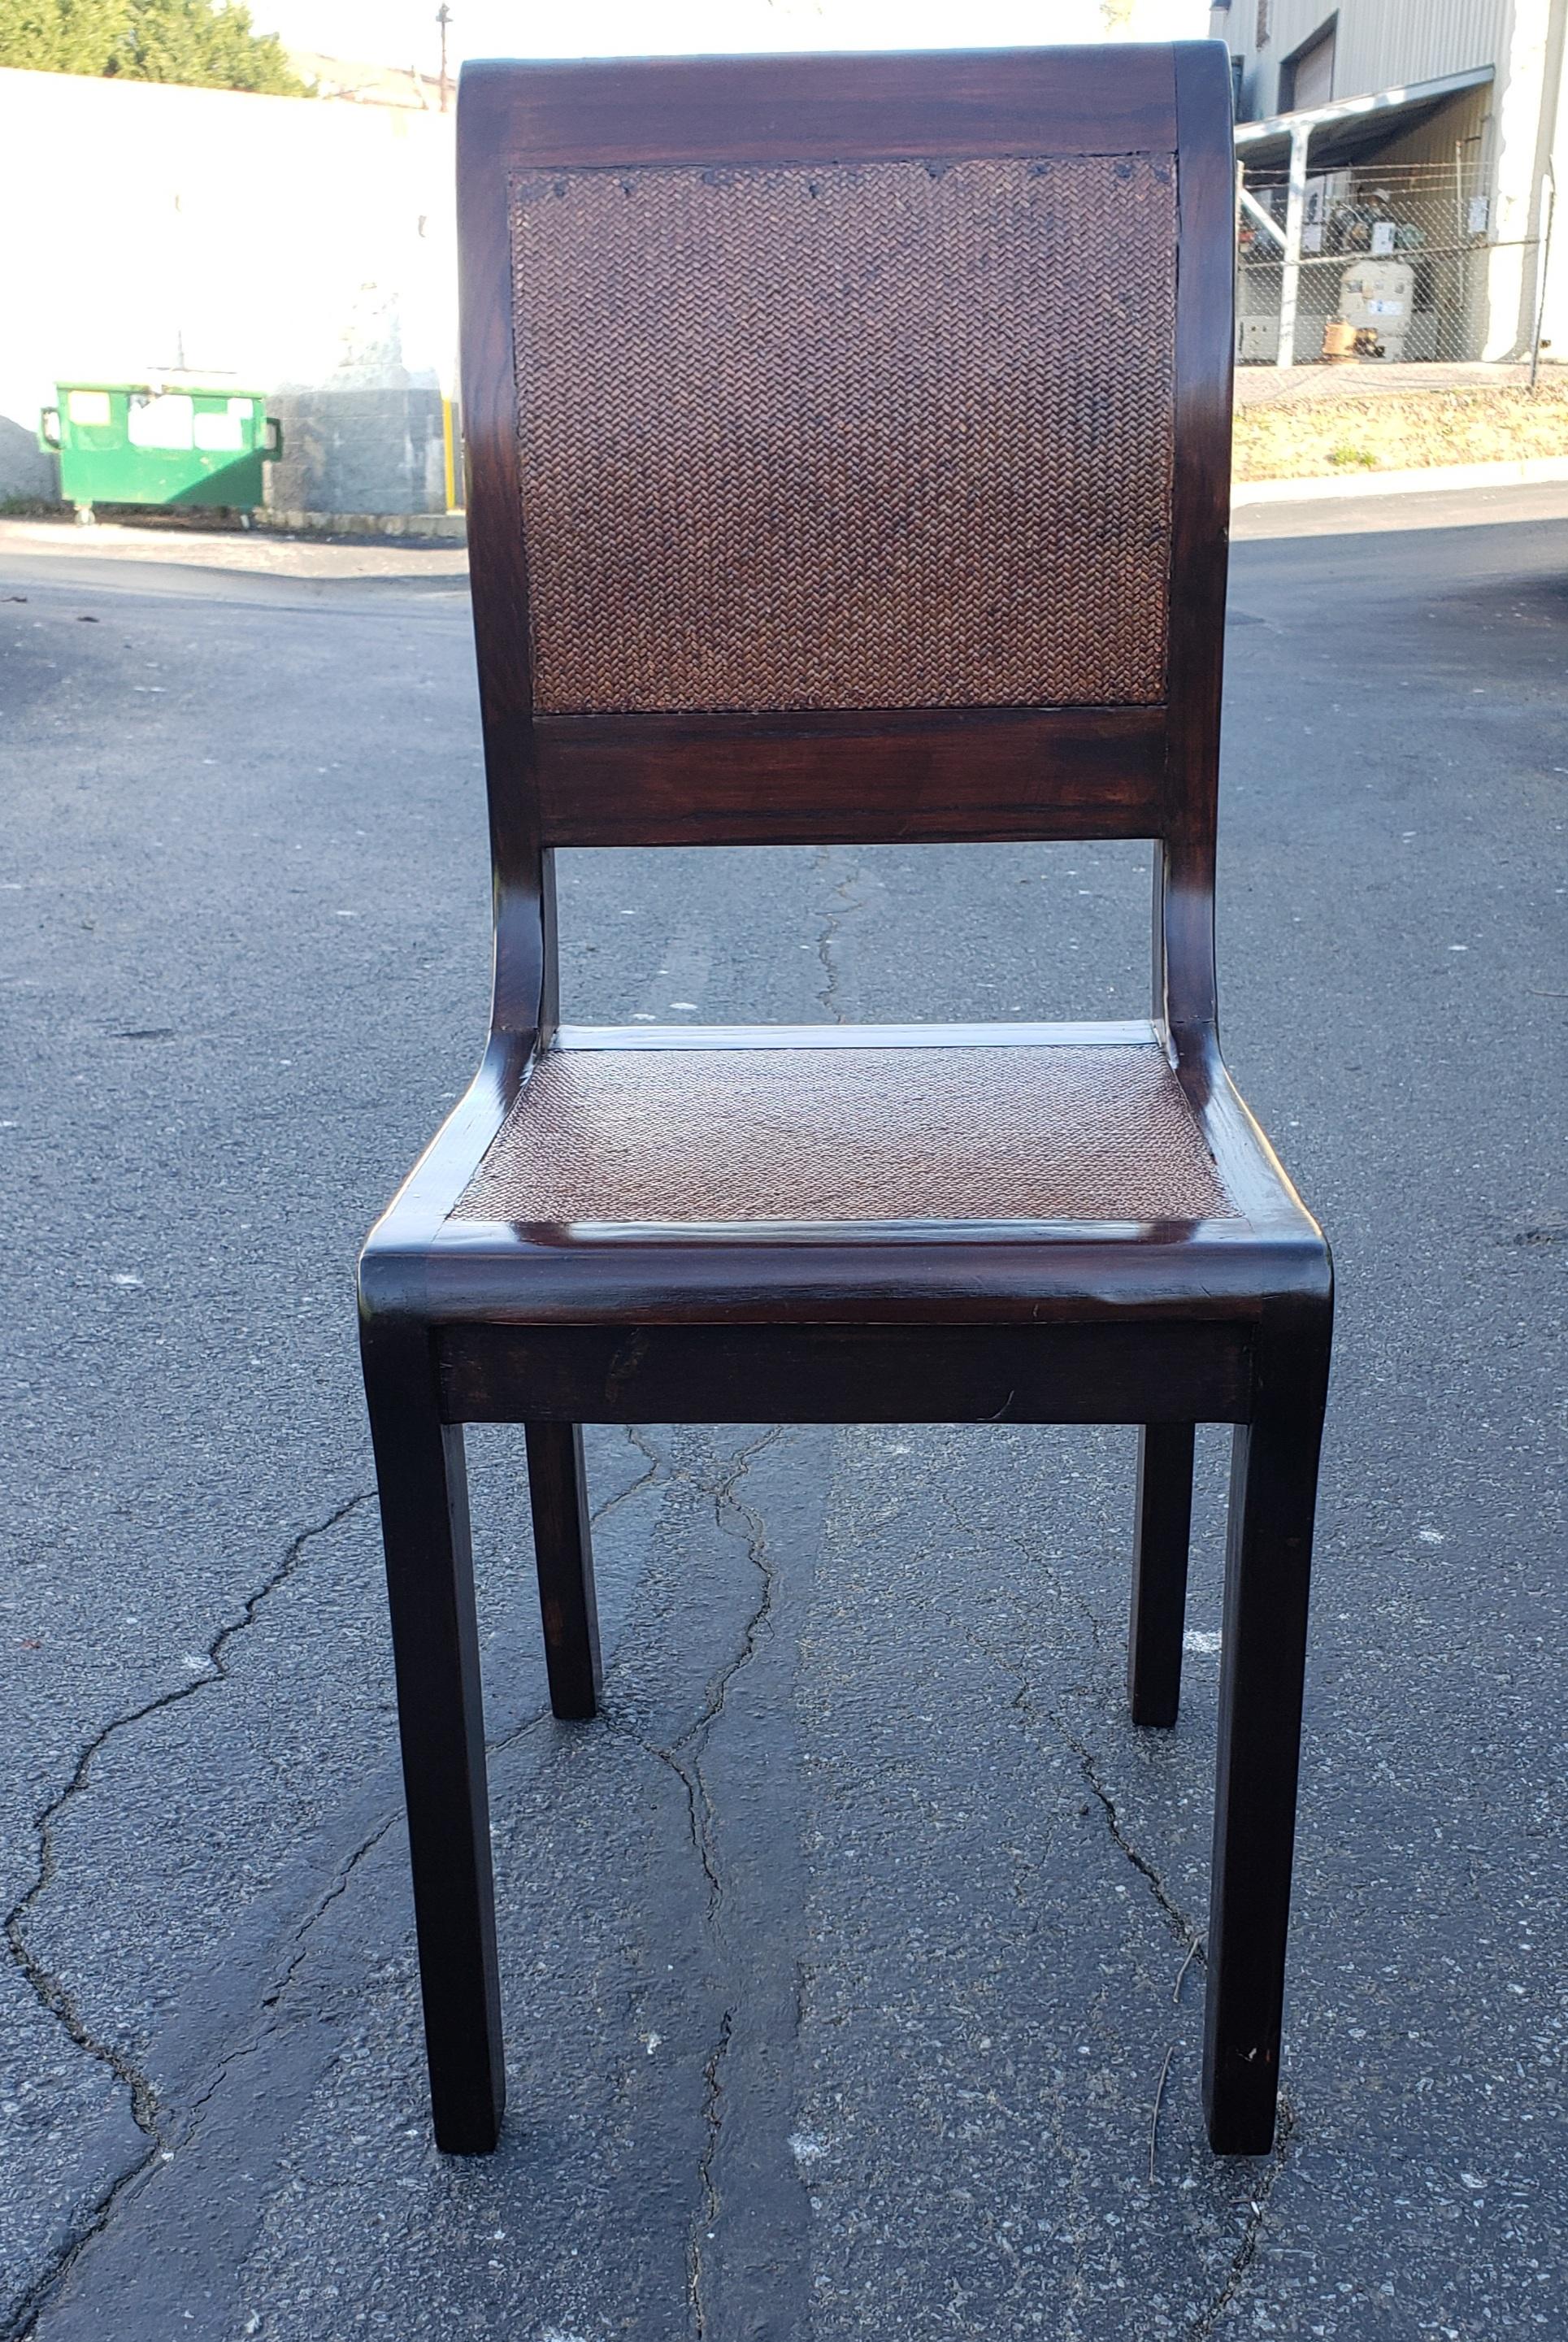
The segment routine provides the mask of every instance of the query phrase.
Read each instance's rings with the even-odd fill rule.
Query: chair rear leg
[[[584,1720],[595,1715],[601,1689],[601,1661],[583,1442],[580,1425],[534,1421],[524,1426],[538,1579],[552,1709],[557,1718]]]
[[[1136,1506],[1137,1516],[1128,1659],[1128,1693],[1133,1721],[1140,1726],[1170,1726],[1176,1722],[1179,1702],[1192,1510],[1195,1427],[1189,1423],[1144,1426],[1140,1434]]]
[[[420,1327],[365,1327],[365,1365],[385,1551],[431,2096],[436,2144],[448,2154],[485,2153],[495,2146],[504,2109],[504,2080],[481,1690],[462,1427],[440,1421],[428,1334]]]
[[[1264,2154],[1274,2136],[1303,1699],[1311,1548],[1322,1424],[1321,1396],[1316,1404],[1265,1415],[1235,1431],[1229,1509],[1220,1687],[1219,1754],[1208,1947],[1203,2091],[1211,2146],[1218,2153]]]

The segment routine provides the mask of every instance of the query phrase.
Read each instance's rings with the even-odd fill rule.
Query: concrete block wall
[[[400,110],[0,70],[0,241],[7,258],[0,296],[0,497],[56,495],[56,465],[35,445],[37,415],[61,379],[137,381],[182,368],[264,394],[285,426],[285,459],[269,471],[269,503],[290,511],[400,515],[445,509],[443,399],[455,395],[456,315],[452,119]]]

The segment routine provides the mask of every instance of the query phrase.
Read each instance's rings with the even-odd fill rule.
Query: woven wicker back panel
[[[801,167],[555,172],[514,178],[512,213],[522,497],[529,560],[535,707],[554,714],[1074,704],[1157,704],[1164,699],[1172,472],[1175,189],[1170,157],[1110,156]]]
[[[454,1217],[545,1222],[859,1221],[940,1218],[1177,1220],[1235,1216],[1180,1086],[1155,1046],[560,1051],[541,1062],[455,1209]]]

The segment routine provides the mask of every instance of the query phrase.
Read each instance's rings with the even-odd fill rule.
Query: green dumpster
[[[257,394],[151,381],[144,384],[59,384],[56,405],[42,411],[38,442],[59,455],[63,495],[89,521],[96,503],[162,506],[218,506],[248,510],[263,502],[263,465],[281,454],[282,430]]]

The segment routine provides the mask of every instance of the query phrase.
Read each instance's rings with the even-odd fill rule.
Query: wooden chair
[[[495,950],[492,1037],[477,1078],[369,1239],[360,1268],[365,1373],[381,1490],[435,2136],[449,2151],[487,2151],[502,2120],[504,2071],[462,1425],[524,1423],[551,1695],[557,1716],[592,1716],[601,1679],[580,1425],[642,1421],[1114,1422],[1142,1425],[1129,1675],[1134,1721],[1168,1726],[1177,1712],[1195,1422],[1234,1424],[1206,2013],[1205,2108],[1216,2150],[1261,2154],[1273,2138],[1313,1502],[1332,1321],[1328,1249],[1228,1077],[1217,1047],[1213,894],[1228,482],[1233,264],[1229,73],[1220,45],[994,53],[480,65],[464,70],[458,109],[464,392],[474,604],[494,855]],[[559,846],[1127,838],[1155,841],[1154,1018],[1140,1024],[908,1028],[579,1029],[558,1026],[552,851]]]

